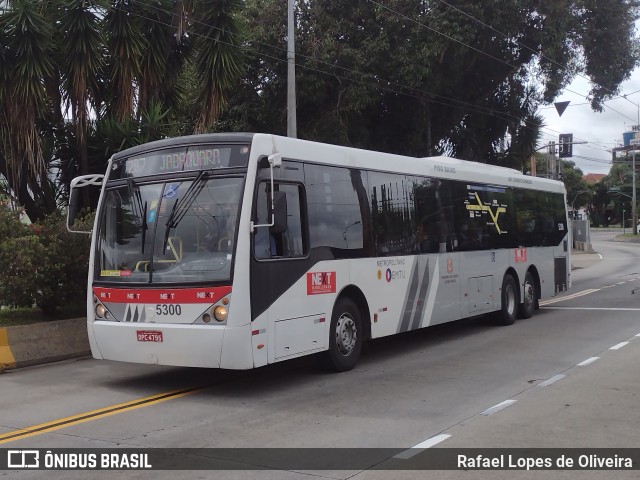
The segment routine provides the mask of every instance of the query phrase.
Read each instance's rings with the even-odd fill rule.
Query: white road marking
[[[438,444],[452,436],[448,434],[439,434],[424,441],[394,456],[394,458],[401,459],[408,459],[437,444]]]
[[[508,407],[517,402],[517,400],[510,399],[493,406],[481,413],[481,415],[489,416],[499,411]]]
[[[582,362],[577,364],[577,366],[586,366],[590,364],[595,362],[595,361],[599,360],[600,357],[592,357]]]
[[[626,341],[613,346],[614,347],[610,347],[610,350],[617,350],[629,344],[629,343],[630,342]]]
[[[558,374],[554,376],[543,382],[538,385],[540,387],[545,387],[550,385],[566,377],[566,375],[562,374]]]
[[[576,298],[595,292],[599,291],[601,289],[590,289],[579,292],[566,296],[558,298],[553,298],[548,300],[540,301],[538,305],[543,306],[559,302]]]

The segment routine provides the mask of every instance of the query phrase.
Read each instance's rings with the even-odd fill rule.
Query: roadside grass
[[[38,308],[0,308],[0,327],[4,327],[22,325],[45,322],[55,320],[59,320],[75,318],[86,316],[86,304],[61,307],[52,315],[48,315]]]
[[[634,236],[632,232],[630,233],[621,233],[617,235],[616,236],[616,240],[619,241],[631,243],[640,243],[640,235],[635,235]]]

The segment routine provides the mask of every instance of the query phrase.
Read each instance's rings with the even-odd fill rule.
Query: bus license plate
[[[160,331],[137,331],[137,340],[140,342],[163,342],[163,333]]]

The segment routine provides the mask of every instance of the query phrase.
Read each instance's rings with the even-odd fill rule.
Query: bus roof
[[[327,144],[265,134],[255,134],[253,145],[267,152],[279,152],[284,159],[302,159],[316,163],[407,174],[419,175],[478,183],[482,183],[563,193],[567,192],[563,182],[526,175],[514,169],[458,159],[445,156],[412,157]]]
[[[316,142],[269,134],[249,133],[210,133],[170,138],[139,145],[112,155],[114,160],[139,154],[143,152],[182,145],[217,143],[244,143],[251,144],[266,154],[278,152],[286,159],[301,160],[322,164],[426,176],[473,182],[525,188],[562,193],[566,192],[564,184],[558,181],[526,175],[514,169],[458,159],[445,156],[413,157]]]

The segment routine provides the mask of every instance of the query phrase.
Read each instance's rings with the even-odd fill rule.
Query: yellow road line
[[[12,352],[8,342],[8,333],[6,328],[0,328],[0,367],[5,366],[11,368],[15,367],[15,358]]]
[[[32,426],[27,428],[5,433],[0,435],[0,444],[49,432],[81,423],[100,419],[112,415],[160,403],[169,400],[185,396],[202,389],[206,387],[202,386],[188,389],[178,390],[162,393],[130,401],[75,415]]]

